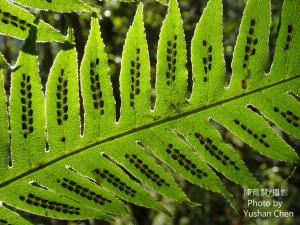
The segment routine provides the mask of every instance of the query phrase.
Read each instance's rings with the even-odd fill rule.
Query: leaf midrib
[[[300,73],[299,75],[278,81],[250,91],[246,93],[242,93],[216,102],[209,105],[199,107],[186,112],[179,113],[174,116],[158,120],[147,124],[140,127],[125,131],[122,132],[113,136],[111,136],[101,140],[92,142],[69,153],[47,162],[44,164],[31,169],[1,183],[0,188],[7,186],[12,183],[13,183],[26,176],[37,171],[45,168],[53,164],[58,162],[71,156],[88,150],[91,148],[109,141],[120,138],[145,129],[159,125],[185,117],[205,110],[211,108],[218,106],[222,104],[230,102],[234,100],[242,98],[273,87],[282,84],[296,79],[300,77]]]

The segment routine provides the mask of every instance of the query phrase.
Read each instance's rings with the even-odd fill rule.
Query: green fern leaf
[[[90,11],[91,9],[88,5],[84,4],[81,0],[70,0],[66,1],[62,0],[14,0],[14,2],[25,6],[39,9],[56,11],[61,12],[83,11]]]
[[[289,90],[286,87],[281,89],[279,85],[277,85],[275,90],[272,88],[253,94],[247,98],[232,101],[230,104],[224,104],[220,110],[216,109],[211,114],[216,120],[244,141],[263,155],[277,159],[293,163],[298,162],[299,158],[292,148],[283,141],[269,125],[264,116],[267,116],[267,114],[260,115],[252,111],[252,107],[256,108],[260,111],[264,111],[273,117],[277,114],[279,114],[274,108],[278,107],[274,100],[274,92],[277,91],[276,100],[281,97],[285,104],[280,104],[280,106],[285,105],[281,110],[285,109],[292,112],[291,114],[292,122],[292,127],[289,123],[289,114],[287,118],[282,116],[276,120],[279,123],[284,123],[284,128],[289,127],[288,130],[295,130],[294,136],[299,136],[298,121],[296,116],[293,120],[293,114],[296,113],[297,102],[285,93]],[[264,103],[271,100],[273,102],[273,106],[268,103],[268,108]],[[287,101],[291,103],[291,105],[286,105]],[[226,113],[227,117],[224,117],[224,113]],[[239,110],[233,110],[231,109],[238,109]],[[266,117],[269,119],[272,117]],[[282,151],[278,151],[279,148]],[[282,129],[286,131],[287,129]]]
[[[112,218],[103,212],[93,209],[89,207],[83,207],[82,202],[81,204],[73,200],[66,197],[60,195],[60,194],[48,189],[45,187],[37,187],[32,184],[38,184],[27,179],[15,184],[13,193],[9,187],[1,189],[1,197],[7,204],[16,206],[16,208],[19,208],[25,211],[44,216],[60,219],[76,219],[80,220],[87,219],[92,217],[101,219],[109,221],[112,221]]]
[[[18,221],[23,220],[7,208],[12,207],[39,215],[67,220],[94,218],[110,221],[116,216],[130,215],[124,202],[131,203],[169,213],[155,197],[157,193],[176,201],[182,201],[192,206],[198,206],[190,201],[173,178],[171,170],[195,185],[223,195],[236,210],[235,200],[215,171],[219,172],[226,178],[245,187],[258,188],[259,184],[248,169],[239,153],[223,140],[217,128],[221,126],[262,155],[290,163],[299,163],[299,156],[270,125],[270,121],[280,129],[296,138],[300,139],[299,118],[300,77],[298,71],[297,44],[299,20],[292,6],[297,0],[286,0],[282,11],[283,25],[278,38],[274,62],[270,74],[265,75],[264,69],[268,50],[268,37],[270,25],[270,1],[249,0],[245,10],[232,64],[233,76],[229,87],[224,87],[225,74],[222,41],[222,0],[210,0],[197,26],[192,43],[192,57],[194,84],[191,98],[187,99],[186,47],[180,11],[176,0],[170,0],[167,16],[163,24],[159,40],[156,89],[157,94],[155,108],[151,111],[150,100],[150,63],[143,19],[143,4],[139,5],[133,22],[128,32],[123,51],[120,79],[121,105],[120,121],[116,122],[112,89],[108,75],[108,65],[97,17],[91,19],[91,29],[80,70],[81,74],[80,80],[83,99],[84,117],[83,135],[80,134],[80,117],[78,89],[77,55],[71,30],[51,69],[47,84],[46,97],[44,101],[39,79],[35,51],[36,29],[31,31],[20,54],[12,79],[9,113],[9,122],[6,110],[0,110],[0,126],[6,128],[11,124],[12,162],[9,166],[8,132],[0,130],[1,162],[0,201],[6,203],[0,209],[0,219],[7,221],[10,215]],[[1,76],[0,83],[0,107],[6,109],[6,97]],[[288,48],[282,52],[285,47],[284,36],[292,36]],[[260,7],[262,13],[257,16],[254,7]],[[46,137],[50,148],[45,148]],[[45,118],[47,118],[47,130],[45,133]],[[151,187],[153,195],[148,192]],[[43,106],[46,100],[46,111]]]
[[[98,22],[98,19],[93,17],[91,23],[91,31],[85,48],[85,52],[80,69],[81,71],[81,75],[80,79],[81,83],[83,100],[83,105],[85,110],[84,115],[84,132],[85,138],[92,140],[98,137],[106,136],[114,131],[113,126],[109,126],[115,121],[115,105],[112,88],[108,73],[109,69],[107,56],[104,50],[104,44],[101,38],[100,30]]]
[[[96,9],[91,7],[88,3],[81,0],[70,0],[66,1],[62,0],[12,0],[15,2],[19,4],[24,6],[33,8],[38,9],[55,11],[65,13],[65,12],[84,11],[95,11]],[[130,3],[136,2],[133,0],[120,0],[118,1]],[[165,5],[167,4],[167,0],[155,0]]]
[[[238,90],[248,90],[258,85],[263,77],[268,55],[268,45],[271,20],[271,5],[270,1],[251,0],[253,1],[248,1],[244,13],[234,53],[232,64],[232,79],[229,88],[235,92]],[[262,10],[257,10],[258,8]]]
[[[18,224],[27,225],[31,225],[33,224],[29,222],[24,219],[18,215],[18,214],[7,209],[2,206],[0,206],[0,211],[1,217],[0,222],[3,224]]]
[[[0,0],[0,33],[21,39],[26,39],[32,29],[37,29],[37,41],[43,42],[50,41],[54,41],[63,42],[66,38],[60,33],[48,24],[40,20],[27,11],[5,0]]]
[[[114,194],[118,196],[128,202],[131,202],[138,205],[147,207],[162,211],[169,216],[171,214],[158,202],[147,192],[127,175],[119,167],[112,163],[107,160],[98,160],[96,162],[98,166],[92,163],[92,161],[90,165],[94,165],[96,169],[93,172],[96,179],[99,184]],[[124,187],[124,189],[121,188]]]
[[[186,103],[186,99],[187,94],[186,89],[187,85],[186,54],[186,47],[183,26],[179,8],[176,0],[170,0],[168,12],[162,26],[158,45],[157,62],[157,71],[156,90],[157,94],[155,110],[157,116],[165,116],[168,114],[176,113]]]
[[[161,126],[157,129],[153,128],[152,127],[151,132],[149,132],[141,138],[141,143],[151,149],[151,150],[157,157],[165,162],[169,166],[177,173],[192,183],[204,188],[224,195],[226,199],[230,202],[233,208],[236,209],[236,204],[231,194],[228,192],[219,179],[206,163],[201,162],[202,159],[182,140],[181,140],[173,133],[172,128],[170,131],[170,126]]]
[[[272,65],[270,74],[272,79],[278,80],[279,74],[285,74],[286,78],[291,76],[291,74],[299,74],[300,66],[297,60],[300,56],[300,52],[298,50],[300,46],[300,34],[296,30],[300,23],[299,14],[299,4],[297,4],[297,1],[284,1],[282,14],[281,19],[281,25],[278,37],[276,44],[275,52],[274,61]]]
[[[35,49],[36,30],[32,30],[19,56],[18,60],[16,64],[16,68],[12,74],[10,104],[9,108],[11,132],[11,150],[13,167],[9,173],[18,173],[21,171],[25,171],[42,162],[45,156],[45,144],[46,140],[45,131],[45,114],[40,112],[45,112],[44,105],[44,98],[38,70],[38,60]]]
[[[199,22],[196,27],[194,36],[192,41],[191,58],[193,69],[194,84],[193,85],[193,92],[190,101],[191,105],[198,105],[203,102],[207,103],[213,101],[221,95],[223,90],[225,78],[225,65],[223,53],[222,36],[222,1],[218,0],[213,0],[208,2],[208,4]]]
[[[257,183],[252,177],[248,170],[242,161],[237,153],[221,140],[220,136],[213,126],[207,122],[208,116],[203,113],[201,113],[205,115],[198,114],[189,118],[185,118],[186,122],[189,122],[189,124],[193,124],[188,127],[182,126],[180,122],[174,124],[174,128],[173,132],[175,131],[182,135],[186,138],[186,141],[196,148],[200,154],[198,157],[199,159],[203,160],[212,166],[225,176],[235,182],[242,185],[253,188],[258,187]],[[201,185],[209,189],[214,190],[215,188],[217,192],[222,193],[221,185],[216,186],[210,185],[210,181],[206,183]],[[181,142],[181,149],[188,149],[187,144],[183,145]],[[197,122],[196,124],[195,121],[201,121],[201,126],[197,126]],[[173,137],[173,143],[167,143],[174,145],[175,141],[175,137]],[[190,160],[196,158],[191,155],[189,158]],[[192,170],[187,170],[192,174]],[[154,133],[158,132],[156,129]],[[190,133],[192,129],[194,132]],[[200,176],[202,179],[203,175]]]
[[[81,179],[81,177],[67,166],[64,169],[59,166],[56,169],[60,171],[58,177],[52,170],[44,171],[34,178],[37,183],[42,183],[47,186],[47,188],[55,190],[59,193],[64,194],[62,193],[69,192],[68,197],[78,202],[78,200],[86,207],[90,208],[97,211],[108,213],[116,215],[125,215],[128,213],[126,208],[124,204],[106,190],[100,187],[94,183],[87,179]],[[81,191],[87,189],[89,190],[90,196],[81,192]],[[74,188],[69,187],[68,184],[77,184]]]
[[[258,108],[260,112],[276,124],[276,126],[283,130],[290,135],[294,136],[298,139],[300,139],[299,127],[299,123],[298,116],[296,112],[299,111],[298,105],[297,105],[299,101],[294,97],[299,96],[299,89],[297,85],[297,81],[295,81],[295,85],[291,86],[289,90],[287,87],[285,91],[278,89],[273,89],[273,92],[264,92],[262,99],[260,95],[257,99],[253,98],[250,103],[254,104]],[[276,94],[276,98],[274,98],[274,94]]]
[[[80,131],[79,104],[78,88],[77,55],[74,43],[73,31],[71,29],[63,49],[57,56],[52,66],[47,84],[46,97],[47,126],[49,147],[50,151],[50,156],[56,157],[61,154],[66,154],[77,146],[79,141]]]
[[[120,77],[121,100],[122,102],[121,111],[120,126],[129,127],[136,127],[145,122],[145,115],[150,114],[150,65],[148,49],[145,32],[144,33],[143,14],[142,16],[143,8],[142,4],[140,4],[137,10],[134,21],[127,34],[127,37],[124,46],[122,57]]]
[[[178,186],[171,175],[165,172],[163,168],[156,163],[154,159],[147,154],[144,150],[144,146],[140,146],[141,142],[136,140],[133,135],[133,138],[129,138],[125,141],[121,143],[126,151],[121,155],[118,150],[117,145],[113,148],[107,150],[106,154],[107,153],[110,158],[112,158],[124,167],[128,169],[128,171],[138,179],[142,181],[146,185],[150,187],[157,192],[171,199],[178,201],[184,201],[193,206],[195,206],[187,197]],[[143,165],[141,167],[137,166],[137,162]]]

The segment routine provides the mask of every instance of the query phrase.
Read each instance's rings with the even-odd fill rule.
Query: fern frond
[[[81,74],[80,78],[81,88],[83,98],[84,116],[84,136],[87,140],[92,140],[98,137],[104,137],[115,131],[111,125],[115,122],[115,104],[112,87],[109,77],[108,59],[104,49],[105,47],[100,33],[100,29],[97,18],[92,17],[90,34],[86,46],[80,70]]]
[[[7,209],[1,205],[0,206],[0,211],[1,217],[0,222],[3,224],[18,224],[27,225],[31,225],[33,224],[27,221],[21,217],[16,213],[12,211]]]
[[[13,168],[7,168],[7,173],[11,175],[20,173],[21,171],[25,171],[44,161],[45,153],[45,144],[46,140],[45,133],[45,125],[46,123],[44,103],[44,96],[42,92],[42,86],[40,81],[38,65],[38,59],[35,47],[35,43],[37,36],[37,29],[32,28],[28,37],[20,53],[16,64],[16,68],[12,74],[11,87],[10,103],[9,107],[11,134],[11,151]]]
[[[232,63],[233,74],[229,87],[224,87],[225,73],[222,39],[222,0],[210,0],[196,28],[191,48],[194,83],[191,98],[187,99],[186,45],[182,21],[177,1],[170,0],[169,9],[161,30],[158,53],[155,109],[151,110],[150,62],[143,18],[143,4],[139,5],[131,27],[128,32],[123,50],[120,78],[121,106],[120,120],[115,122],[115,105],[108,73],[108,61],[97,18],[91,18],[91,29],[80,70],[80,88],[78,84],[77,54],[71,30],[51,69],[48,81],[45,100],[41,89],[35,45],[39,31],[39,27],[32,27],[12,75],[9,118],[6,109],[6,94],[3,88],[3,78],[0,76],[0,125],[6,129],[0,129],[0,191],[0,201],[5,203],[0,209],[0,221],[24,221],[8,208],[12,207],[36,214],[59,219],[76,219],[99,218],[110,221],[117,216],[129,215],[125,202],[158,210],[170,215],[169,211],[155,198],[159,194],[176,201],[181,201],[193,206],[199,206],[189,199],[176,182],[173,172],[199,187],[222,194],[236,210],[235,199],[219,178],[218,173],[237,184],[251,188],[259,188],[260,184],[248,169],[240,154],[223,140],[217,128],[221,126],[262,155],[290,163],[299,163],[299,157],[292,147],[285,142],[277,132],[277,128],[296,138],[300,139],[299,120],[300,77],[299,73],[299,20],[296,14],[298,5],[296,0],[286,0],[282,11],[282,27],[279,34],[273,66],[269,74],[265,75],[265,66],[268,55],[268,38],[271,18],[270,1],[249,0],[244,13]],[[83,136],[80,131],[79,87],[83,97],[84,121]],[[11,132],[11,162],[9,162],[9,132]],[[275,124],[276,129],[269,124]]]
[[[284,75],[285,78],[291,77],[294,74],[299,74],[300,70],[300,66],[298,60],[300,56],[300,51],[298,50],[300,47],[300,32],[297,30],[300,25],[299,12],[300,7],[297,1],[284,1],[282,14],[281,17],[281,23],[275,50],[274,60],[271,69],[270,75],[270,79],[278,80]]]
[[[47,129],[48,133],[49,152],[48,156],[52,156],[56,158],[58,155],[65,154],[77,146],[79,142],[80,130],[79,104],[78,83],[77,54],[74,43],[73,31],[69,29],[69,34],[63,48],[56,58],[51,69],[47,83],[46,94]]]
[[[180,112],[180,108],[186,104],[187,90],[186,49],[185,37],[183,27],[179,6],[176,0],[170,0],[169,5],[168,13],[164,21],[162,26],[158,45],[157,62],[156,94],[155,115],[157,117],[163,117]]]
[[[232,64],[232,79],[228,88],[235,92],[238,90],[246,91],[258,85],[264,77],[264,73],[268,55],[268,46],[271,21],[271,2],[269,1],[252,0],[247,2],[240,28],[240,30],[235,47]]]
[[[37,36],[36,40],[42,42],[52,41],[63,42],[65,39],[64,35],[63,35],[48,24],[36,17],[26,10],[21,8],[18,6],[5,0],[0,0],[0,33],[21,39],[26,39],[32,30],[37,29],[36,37]]]
[[[121,110],[120,126],[126,128],[133,128],[145,123],[145,115],[150,114],[150,63],[147,43],[144,29],[143,16],[143,5],[140,3],[135,16],[134,21],[127,34],[127,37],[124,46],[122,57],[120,77],[120,88],[122,105]]]
[[[33,8],[37,8],[38,9],[55,11],[62,12],[82,11],[91,11],[91,7],[87,6],[89,5],[84,4],[84,1],[78,0],[67,0],[69,1],[61,0],[14,0],[14,2],[18,3],[18,4]]]
[[[222,40],[223,40],[222,29],[222,1],[218,0],[212,0],[214,1],[209,1],[199,22],[196,27],[193,39],[192,41],[191,58],[193,69],[193,91],[189,101],[193,107],[203,103],[207,104],[212,101],[216,100],[221,95],[224,90],[225,76],[225,65]]]

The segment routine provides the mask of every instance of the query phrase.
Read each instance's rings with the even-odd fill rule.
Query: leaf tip
[[[170,0],[169,2],[169,6],[170,10],[172,8],[178,8],[179,9],[178,1],[176,0]]]
[[[139,3],[136,13],[136,16],[135,17],[139,18],[143,18],[143,3]]]

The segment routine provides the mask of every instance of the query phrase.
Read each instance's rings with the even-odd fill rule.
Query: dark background
[[[158,196],[168,209],[173,213],[174,217],[170,218],[159,212],[135,206],[130,206],[138,224],[143,225],[169,225],[173,224],[188,225],[216,225],[223,224],[240,225],[244,224],[281,225],[295,225],[300,224],[300,200],[299,193],[300,177],[299,168],[261,156],[253,151],[250,147],[231,135],[228,131],[220,127],[221,134],[226,141],[237,148],[249,168],[265,188],[288,188],[288,196],[283,199],[283,211],[294,211],[294,218],[254,219],[244,218],[242,210],[246,208],[246,202],[243,196],[243,189],[220,176],[230,191],[234,194],[240,209],[239,215],[234,212],[220,195],[199,188],[178,177],[177,179],[181,186],[191,199],[202,204],[199,208],[193,209],[186,205],[169,201]],[[106,45],[106,51],[108,55],[110,68],[110,74],[114,87],[114,92],[117,104],[117,116],[120,103],[118,92],[118,80],[122,49],[128,28],[132,22],[137,4],[130,4],[111,0],[103,2],[89,0],[102,12],[101,29],[103,38]],[[42,19],[51,24],[65,34],[69,25],[74,28],[79,62],[81,61],[89,32],[90,13],[73,13],[63,14],[35,10],[33,13],[40,15]],[[234,46],[246,0],[223,0],[224,10],[224,40],[225,58],[227,70],[227,76],[230,77],[231,71],[230,65]],[[153,0],[144,0],[144,13],[146,30],[152,68],[151,75],[154,82],[155,74],[156,54],[160,28],[168,8]],[[206,0],[180,0],[180,3],[189,55],[190,44],[196,24],[200,17],[206,4]],[[43,85],[45,85],[50,68],[58,51],[62,48],[62,44],[52,43],[38,44],[38,49],[40,64],[40,73]],[[24,42],[8,37],[0,36],[0,49],[10,64],[15,64],[20,50]],[[278,0],[272,0],[272,24],[270,36],[270,52],[269,63],[266,69],[267,72],[271,65],[277,33],[280,22],[280,16],[282,1]],[[36,224],[87,225],[93,225],[108,224],[102,221],[91,220],[87,221],[60,221],[44,218],[22,213],[24,217],[28,218]],[[281,132],[283,138],[299,152],[300,142]],[[133,223],[130,217],[118,219],[113,225],[129,225]],[[5,75],[6,81],[6,89],[9,89],[10,75],[8,71]],[[189,77],[191,77],[191,66],[188,62]]]

